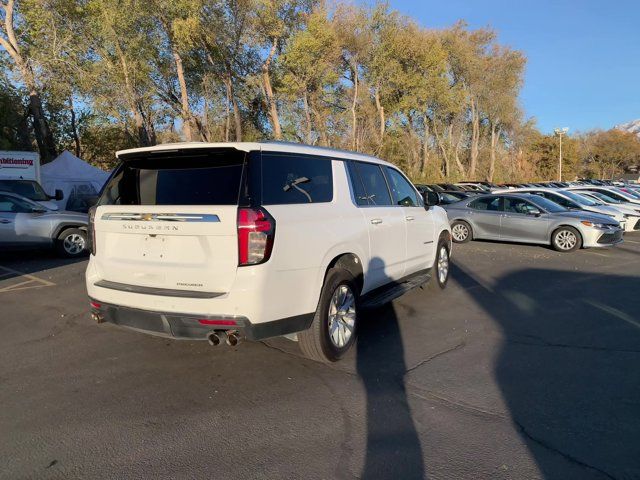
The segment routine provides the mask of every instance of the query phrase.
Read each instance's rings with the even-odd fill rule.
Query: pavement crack
[[[415,370],[425,364],[441,356],[466,346],[466,342],[464,341],[454,346],[439,352],[424,359],[417,364],[411,367],[405,371],[405,375]]]
[[[604,470],[584,462],[569,454],[538,438],[534,436],[520,423],[514,419],[512,420],[523,436],[544,448],[558,454],[570,462],[583,467],[597,472],[612,480],[617,480],[616,477]]]
[[[409,391],[410,394],[424,401],[434,401],[454,410],[468,414],[481,415],[486,417],[497,418],[503,420],[508,420],[508,417],[499,412],[493,411],[469,404],[453,400],[426,390],[412,384],[406,386],[421,392]]]
[[[531,341],[531,342],[519,340],[508,339],[505,343],[520,345],[542,347],[562,348],[595,351],[623,353],[640,353],[640,350],[630,349],[620,349],[605,347],[582,345],[575,345],[551,342],[549,342],[538,337],[534,337],[539,341]]]

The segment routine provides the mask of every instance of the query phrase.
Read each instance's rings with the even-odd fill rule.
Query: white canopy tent
[[[64,151],[53,161],[41,167],[41,182],[45,192],[51,195],[58,189],[62,190],[64,194],[64,200],[57,202],[61,209],[71,208],[69,204],[77,197],[82,196],[89,196],[98,194],[110,174],[85,162],[68,151]]]

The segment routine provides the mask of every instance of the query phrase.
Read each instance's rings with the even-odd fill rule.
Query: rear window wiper
[[[298,186],[300,184],[310,182],[310,178],[302,176],[286,184],[283,188],[283,191],[287,192],[291,190],[292,188],[298,191],[306,196],[309,202],[310,203],[314,203],[309,193],[304,190]]]

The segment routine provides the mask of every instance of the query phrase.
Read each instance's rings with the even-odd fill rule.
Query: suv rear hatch
[[[105,187],[93,216],[93,227],[95,264],[100,280],[99,285],[126,291],[183,297],[210,298],[228,292],[235,278],[238,264],[237,212],[239,203],[246,193],[243,187],[248,153],[231,148],[191,148],[179,150],[147,151],[128,153],[121,157],[122,162]]]

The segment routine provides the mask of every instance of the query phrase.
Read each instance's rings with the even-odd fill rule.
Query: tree
[[[589,176],[596,176],[602,178],[611,178],[632,166],[640,164],[640,139],[632,133],[614,129],[606,131],[594,131],[585,133],[579,137],[579,154],[583,172]]]
[[[18,74],[28,93],[29,99],[29,107],[35,136],[42,162],[45,163],[53,159],[58,155],[55,143],[43,106],[41,91],[42,87],[38,81],[37,64],[34,60],[33,55],[37,50],[37,46],[34,42],[35,37],[29,35],[29,24],[24,22],[16,8],[16,0],[0,0],[0,45],[13,61],[14,71]],[[21,29],[17,26],[22,22]],[[38,8],[34,4],[32,8]]]
[[[319,109],[319,103],[323,101],[326,90],[332,88],[339,79],[340,51],[337,37],[332,24],[327,17],[327,13],[322,9],[316,9],[309,17],[306,29],[298,31],[292,36],[287,45],[282,60],[282,65],[285,72],[282,82],[283,86],[283,91],[294,97],[301,98],[304,115],[304,141],[309,144],[315,143],[314,130],[319,134],[321,144],[328,144],[326,131],[323,124],[324,118]]]
[[[273,64],[277,56],[287,39],[291,35],[301,27],[304,18],[311,10],[313,0],[255,0],[254,14],[252,18],[256,34],[256,42],[266,53],[261,66],[262,78],[262,85],[266,102],[267,111],[270,119],[274,138],[278,140],[282,139],[282,132],[277,103],[273,88],[272,77]]]

